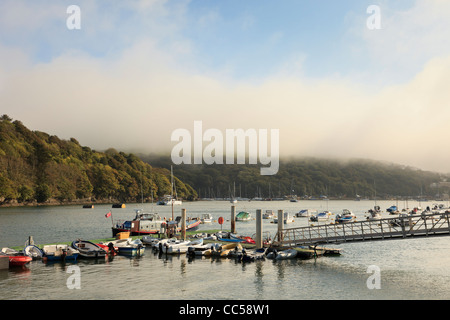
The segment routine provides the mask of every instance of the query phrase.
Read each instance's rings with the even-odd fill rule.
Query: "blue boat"
[[[42,250],[43,254],[43,259],[49,261],[76,261],[78,257],[79,253],[79,251],[74,248],[64,244],[57,244],[55,245],[48,245],[44,246]]]
[[[399,211],[398,210],[397,206],[393,205],[394,206],[389,207],[386,211],[390,213],[395,212]]]
[[[343,211],[341,214],[337,214],[335,218],[335,221],[338,223],[346,223],[354,221],[355,217],[355,216],[351,211],[347,209],[343,209]]]

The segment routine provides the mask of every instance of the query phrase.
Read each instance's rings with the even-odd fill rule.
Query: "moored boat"
[[[338,223],[345,223],[352,222],[355,220],[355,216],[351,211],[347,209],[343,209],[342,213],[336,215],[335,220]]]
[[[251,219],[251,215],[250,213],[245,211],[242,211],[238,213],[235,218],[236,221],[250,221]]]
[[[126,238],[128,239],[121,239],[109,242],[108,246],[111,245],[115,247],[113,248],[117,248],[117,251],[119,255],[133,256],[139,256],[143,255],[145,251],[145,247],[142,241],[139,239],[132,240],[131,238]]]
[[[44,255],[43,254],[43,259],[47,261],[74,261],[78,258],[79,254],[79,251],[65,244],[57,244],[55,245],[47,245],[43,246],[42,250]]]
[[[291,215],[287,212],[284,212],[283,215],[283,224],[287,224],[292,223],[294,222],[294,218],[290,216]],[[277,217],[273,219],[273,223],[278,223],[278,219]]]
[[[317,214],[317,212],[316,210],[304,209],[302,210],[301,210],[294,215],[297,217],[304,217],[308,218],[314,215],[315,214]]]
[[[89,241],[85,240],[78,239],[72,242],[72,247],[77,250],[79,251],[79,255],[84,258],[105,258],[107,255],[107,251],[101,247],[99,245]]]
[[[43,251],[38,247],[34,245],[29,245],[24,248],[23,253],[28,256],[29,256],[34,260],[38,259],[42,259],[44,255]]]
[[[203,224],[208,223],[212,223],[213,219],[212,215],[208,213],[204,214],[202,214],[201,221]]]
[[[288,249],[286,250],[278,251],[276,256],[275,259],[277,260],[281,260],[292,259],[297,257],[297,250],[293,249]]]
[[[160,217],[158,213],[147,213],[142,211],[139,208],[136,212],[134,219],[130,220],[118,220],[112,228],[113,236],[114,237],[121,232],[130,232],[130,235],[145,235],[163,233],[166,225],[166,221]]]
[[[315,222],[323,222],[328,221],[331,214],[332,213],[328,211],[325,211],[321,212],[316,215],[311,216],[309,219],[310,221]]]

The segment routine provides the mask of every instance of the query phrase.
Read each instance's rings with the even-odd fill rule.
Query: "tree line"
[[[24,203],[45,203],[52,199],[62,202],[69,202],[74,200],[135,202],[155,200],[160,197],[171,193],[171,182],[170,171],[164,168],[154,167],[148,163],[143,162],[137,155],[120,152],[112,148],[102,152],[83,146],[74,138],[63,140],[54,135],[50,135],[44,132],[30,130],[20,121],[11,119],[8,115],[2,115],[0,119],[0,203],[9,203],[13,202]],[[186,199],[195,199],[197,195],[195,190],[177,177],[173,178],[178,197]]]

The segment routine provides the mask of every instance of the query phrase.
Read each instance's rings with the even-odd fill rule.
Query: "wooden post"
[[[260,249],[263,248],[262,233],[262,211],[261,209],[257,209],[256,212],[256,240],[255,238],[256,249]]]
[[[231,233],[236,233],[236,223],[235,225],[236,219],[235,221],[236,217],[236,208],[235,206],[231,206]]]
[[[186,209],[182,209],[181,227],[181,231],[182,239],[185,240],[186,240]]]
[[[282,234],[284,219],[284,210],[278,210],[278,241],[281,242],[282,240]]]

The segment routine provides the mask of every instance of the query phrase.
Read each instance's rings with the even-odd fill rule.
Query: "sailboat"
[[[230,203],[237,203],[237,199],[235,197],[235,182],[234,184],[233,189],[233,193],[234,194],[230,195]]]
[[[165,195],[161,200],[156,203],[159,205],[182,205],[182,200],[180,200],[177,198],[176,191],[176,187],[174,183],[173,174],[173,168],[171,165],[171,195]],[[174,190],[175,192],[175,198],[174,195]]]

